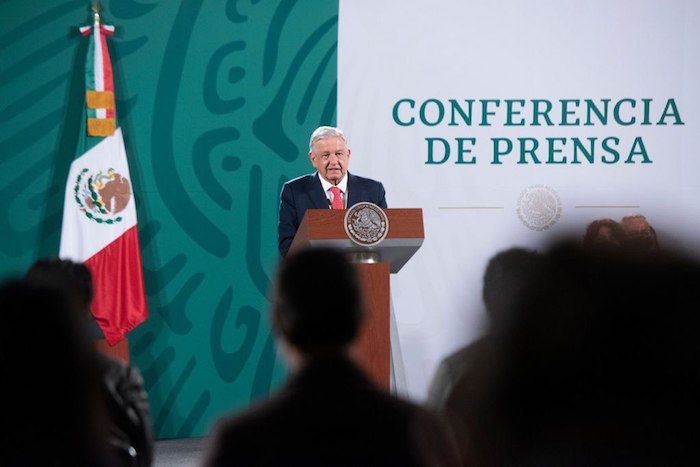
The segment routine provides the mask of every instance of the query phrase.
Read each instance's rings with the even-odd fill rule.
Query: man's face
[[[332,137],[319,140],[314,144],[309,156],[312,164],[316,169],[321,177],[333,184],[337,184],[345,175],[347,171],[351,151],[346,147],[342,139],[338,137]]]

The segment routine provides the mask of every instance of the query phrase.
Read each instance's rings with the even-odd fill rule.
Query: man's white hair
[[[341,129],[334,127],[326,126],[322,126],[315,129],[310,138],[309,145],[310,152],[311,150],[312,152],[314,144],[320,140],[336,137],[342,139],[346,148],[347,148],[347,139],[344,133]]]

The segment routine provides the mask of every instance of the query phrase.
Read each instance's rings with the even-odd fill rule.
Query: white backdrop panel
[[[480,277],[490,256],[512,245],[539,248],[555,235],[570,231],[581,237],[588,222],[601,217],[619,218],[638,212],[646,215],[659,234],[662,244],[697,248],[700,225],[700,152],[696,141],[700,134],[700,1],[563,1],[559,0],[482,2],[474,1],[340,0],[338,82],[338,124],[348,134],[352,151],[350,171],[384,181],[389,207],[419,207],[424,209],[426,240],[418,254],[391,282],[409,395],[422,401],[439,359],[478,336],[484,324]],[[520,195],[535,185],[556,199],[561,216],[546,230],[535,230]],[[419,122],[419,106],[430,98],[445,104],[447,117],[434,127]],[[472,126],[459,119],[450,126],[449,100],[476,100]],[[444,164],[428,164],[428,138],[442,138],[450,143],[453,153]],[[595,138],[595,161],[572,164],[574,138]],[[607,123],[593,119],[593,125],[584,125],[586,98],[600,106],[605,98],[611,101]],[[456,164],[456,138],[475,138],[473,164]],[[553,125],[533,125],[533,99],[551,102]],[[519,165],[518,137],[537,141],[539,165],[529,156]],[[488,126],[479,124],[478,102],[487,99],[501,100]],[[498,165],[493,164],[493,138],[509,139],[515,148]],[[619,163],[603,164],[603,138],[618,138]],[[523,126],[506,126],[505,100],[526,101],[512,121],[524,120]],[[568,160],[563,164],[548,164],[547,138],[567,138],[553,158]],[[404,103],[398,115],[404,121],[415,116],[416,124],[400,126],[391,115],[396,104],[404,98],[417,102],[413,111]],[[560,100],[580,100],[570,116],[562,117]],[[613,105],[624,99],[634,100],[636,108],[623,101],[617,122],[612,116]],[[431,103],[425,116],[434,123],[436,104]],[[648,118],[644,118],[644,100],[648,101]],[[518,218],[519,207],[530,225]],[[560,125],[562,118],[580,124]],[[632,163],[623,163],[633,151]],[[633,116],[637,122],[623,125]],[[642,151],[651,163],[643,163]],[[445,154],[435,152],[435,161]],[[676,107],[667,107],[670,98]]]

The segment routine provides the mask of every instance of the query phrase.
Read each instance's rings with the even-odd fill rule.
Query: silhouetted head
[[[4,434],[0,442],[3,461],[3,465],[100,465],[94,462],[104,447],[106,432],[99,403],[99,381],[94,352],[84,328],[84,322],[73,307],[73,301],[57,288],[29,284],[25,280],[0,284],[0,307],[3,323],[0,327],[0,371],[5,381],[3,392],[7,402],[3,411]]]
[[[584,235],[583,242],[583,247],[614,247],[618,246],[622,243],[624,235],[624,231],[621,225],[613,219],[607,218],[593,220],[587,227]]]
[[[91,271],[82,263],[74,262],[70,260],[54,258],[40,260],[34,263],[27,272],[25,278],[31,284],[57,289],[67,294],[81,312],[88,312],[93,298],[93,285]]]
[[[541,255],[535,251],[516,247],[499,252],[489,260],[484,274],[482,291],[484,303],[492,325],[497,325],[508,318],[530,281],[537,273],[542,261]]]
[[[621,224],[624,231],[624,239],[623,246],[630,251],[640,253],[653,253],[659,251],[659,246],[655,231],[644,215],[638,214],[623,217]]]
[[[360,292],[355,270],[342,253],[329,249],[308,249],[289,255],[282,262],[278,273],[273,312],[273,318],[276,329],[287,342],[302,353],[312,353],[318,350],[329,351],[344,351],[353,341],[357,335],[362,319]]]

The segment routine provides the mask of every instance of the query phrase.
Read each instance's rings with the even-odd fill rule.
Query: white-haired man
[[[285,183],[281,195],[278,230],[278,243],[280,254],[284,257],[287,253],[307,209],[344,209],[360,202],[371,202],[383,208],[387,207],[384,188],[381,182],[351,174],[347,171],[351,152],[347,143],[347,139],[342,130],[334,127],[321,126],[312,133],[309,144],[309,159],[317,172],[302,176]]]

